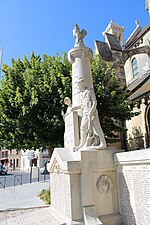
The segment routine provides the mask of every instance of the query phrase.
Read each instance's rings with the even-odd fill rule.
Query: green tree
[[[0,96],[0,133],[1,145],[10,149],[15,148],[19,149],[23,148],[40,147],[44,146],[48,147],[50,151],[56,146],[59,146],[63,144],[63,137],[64,123],[61,115],[61,111],[64,107],[63,101],[65,97],[71,95],[71,66],[64,53],[61,57],[57,55],[53,58],[44,54],[41,60],[40,56],[36,56],[32,52],[29,62],[26,57],[21,61],[20,59],[16,60],[12,60],[12,67],[4,64],[3,69],[4,75],[1,83]]]
[[[130,93],[129,92],[126,86],[122,87],[121,87],[119,82],[116,77],[115,72],[115,71],[109,64],[105,69],[102,65],[102,61],[100,56],[96,54],[96,56],[92,63],[91,68],[93,76],[94,88],[97,100],[97,107],[101,124],[102,128],[107,139],[107,142],[113,142],[120,132],[122,133],[126,131],[125,123],[125,120],[129,120],[130,119],[134,116],[138,114],[139,113],[133,113],[131,109],[130,108],[130,103],[128,99]]]
[[[0,94],[0,143],[7,148],[25,149],[34,147],[36,148],[46,146],[52,153],[53,147],[63,146],[64,122],[60,112],[64,109],[64,98],[67,96],[71,97],[71,65],[66,58],[66,54],[62,54],[62,56],[57,55],[54,57],[43,55],[41,60],[40,56],[36,56],[32,52],[29,62],[26,57],[21,61],[20,59],[12,60],[12,66],[4,65],[3,68],[4,75],[1,83]],[[102,65],[101,58],[97,55],[91,66],[93,77],[95,92],[97,100],[97,107],[102,127],[107,139],[116,137],[116,132],[123,132],[125,128],[115,121],[124,121],[130,118],[136,114],[131,112],[127,98],[128,94],[126,87],[121,88],[116,78],[114,70],[109,67],[105,68]]]

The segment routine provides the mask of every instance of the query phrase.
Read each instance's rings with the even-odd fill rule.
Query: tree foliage
[[[1,145],[5,146],[8,148],[18,148],[16,149],[44,146],[49,146],[52,148],[56,146],[60,146],[63,142],[63,136],[64,124],[62,119],[61,112],[64,106],[63,99],[71,94],[71,64],[66,60],[66,55],[51,57],[44,54],[41,60],[40,56],[36,56],[32,52],[29,62],[26,57],[21,61],[20,59],[12,60],[12,67],[5,65],[3,67],[4,74],[1,85],[0,96],[0,133]]]
[[[44,55],[42,57],[36,56],[32,53],[29,61],[26,57],[21,61],[20,59],[12,60],[12,66],[4,65],[3,68],[4,75],[1,83],[0,94],[0,144],[10,149],[15,148],[19,150],[28,148],[49,146],[51,149],[63,145],[64,122],[60,112],[64,109],[64,98],[67,96],[71,97],[71,65],[66,58],[66,53],[61,56],[56,55],[55,57]],[[115,137],[116,132],[123,131],[122,127],[116,121],[129,119],[134,115],[129,108],[129,103],[127,99],[128,95],[126,88],[121,88],[117,80],[113,69],[108,66],[106,69],[103,68],[100,56],[96,56],[91,66],[93,77],[95,92],[97,100],[97,106],[102,127],[104,132],[107,137]]]

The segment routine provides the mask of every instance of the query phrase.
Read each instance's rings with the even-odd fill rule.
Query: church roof
[[[134,38],[129,44],[127,42],[129,41],[126,42],[125,47],[127,49],[128,49],[133,46],[133,44],[145,34],[150,28],[150,23],[148,24],[139,32],[137,34]]]
[[[129,98],[130,100],[134,100],[140,98],[145,95],[149,93],[150,93],[150,70],[148,71],[141,77],[140,77],[136,80],[130,84],[129,84],[128,88],[131,92],[132,93]]]
[[[107,61],[112,60],[112,54],[111,50],[122,51],[122,49],[120,45],[120,43],[115,35],[107,33],[105,33],[105,37],[107,40],[107,42],[104,42],[96,40],[95,43],[98,50],[98,53],[101,55],[102,59],[107,60]]]
[[[104,60],[108,60],[106,61],[112,60],[112,54],[107,43],[105,42],[100,41],[96,40],[95,43],[98,50],[98,52],[102,58]]]
[[[120,43],[116,36],[112,34],[106,33],[105,34],[106,36],[111,49],[114,50],[118,51],[122,51],[122,49],[120,45]]]

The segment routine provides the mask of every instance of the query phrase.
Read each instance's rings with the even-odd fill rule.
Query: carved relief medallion
[[[98,192],[102,194],[102,193],[105,194],[109,194],[107,193],[111,192],[113,186],[112,181],[110,177],[106,175],[103,175],[99,177],[97,181],[96,185]]]

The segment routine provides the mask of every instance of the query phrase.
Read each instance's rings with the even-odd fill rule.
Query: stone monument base
[[[84,150],[76,152],[72,152],[63,148],[55,149],[50,162],[50,171],[51,193],[51,201],[50,214],[53,215],[53,221],[57,221],[51,225],[76,225],[74,224],[83,225],[121,225],[121,220],[119,212],[117,190],[116,171],[115,167],[113,163],[113,156],[117,149],[93,150]]]

